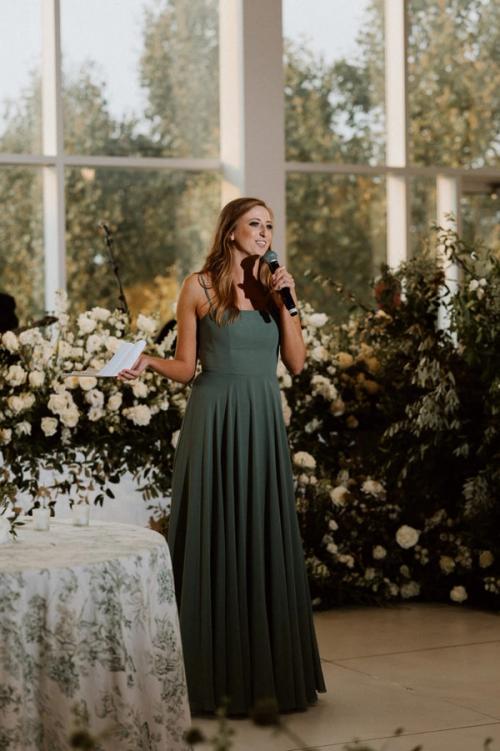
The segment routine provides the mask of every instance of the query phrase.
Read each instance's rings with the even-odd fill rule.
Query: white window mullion
[[[385,18],[385,70],[386,114],[386,161],[389,168],[406,168],[408,163],[408,125],[407,102],[407,33],[406,0],[385,0],[384,14]],[[387,262],[392,268],[409,257],[409,210],[408,179],[406,174],[395,174],[388,172],[387,178]]]
[[[263,198],[273,208],[275,215],[273,244],[281,259],[285,261],[285,232],[286,220],[285,183],[284,88],[282,26],[282,3],[265,0],[220,0],[220,147],[223,177],[222,186],[222,204],[236,197],[247,195]]]
[[[51,164],[42,168],[43,178],[43,204],[45,271],[45,306],[48,311],[54,308],[56,289],[65,289],[66,284],[65,261],[64,147],[63,138],[60,19],[60,0],[42,0],[42,144],[43,154],[53,160]]]

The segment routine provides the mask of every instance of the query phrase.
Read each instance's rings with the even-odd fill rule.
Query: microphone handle
[[[298,314],[297,308],[289,287],[285,287],[281,289],[280,288],[279,292],[285,305],[291,316],[294,316]],[[279,267],[279,263],[276,261],[271,261],[268,265],[273,275]]]

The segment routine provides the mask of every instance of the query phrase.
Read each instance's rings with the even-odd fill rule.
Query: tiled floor
[[[318,705],[303,713],[287,716],[282,719],[294,735],[257,728],[248,720],[231,721],[235,731],[233,751],[286,751],[317,748],[325,751],[355,748],[364,751],[367,746],[378,751],[411,751],[420,745],[424,751],[481,751],[487,738],[492,738],[488,751],[500,751],[500,614],[474,610],[452,605],[413,603],[383,608],[347,607],[317,614],[315,620],[328,693],[321,695]],[[215,722],[209,719],[195,719],[193,724],[202,729],[208,737],[215,731]],[[396,728],[402,728],[402,734],[394,738]]]

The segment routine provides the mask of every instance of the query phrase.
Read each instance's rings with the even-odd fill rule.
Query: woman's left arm
[[[273,292],[273,296],[279,311],[280,339],[280,352],[282,361],[293,376],[300,373],[304,366],[306,355],[306,349],[303,338],[301,324],[299,315],[291,316],[282,300],[279,290],[288,286],[296,304],[297,302],[294,279],[285,267],[281,265],[271,277],[271,288]]]

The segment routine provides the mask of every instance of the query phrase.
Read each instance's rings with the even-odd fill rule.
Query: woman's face
[[[261,256],[268,250],[271,245],[273,225],[269,211],[264,206],[256,206],[241,216],[237,222],[235,229],[230,235],[230,239],[237,248],[247,254]]]

